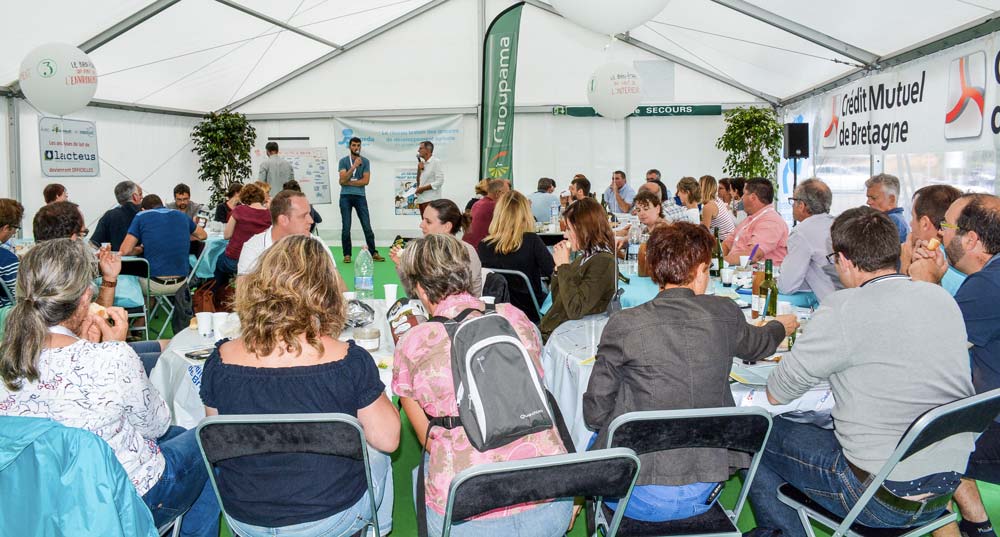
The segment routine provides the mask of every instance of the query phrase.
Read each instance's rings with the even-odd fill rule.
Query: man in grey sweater
[[[267,159],[261,163],[258,178],[260,181],[267,182],[271,187],[271,191],[272,197],[278,193],[282,188],[284,183],[294,179],[294,171],[290,163],[279,155],[279,145],[272,141],[267,143],[265,147]]]
[[[888,217],[868,207],[847,210],[832,223],[832,261],[845,288],[828,296],[793,349],[768,378],[767,395],[772,404],[786,404],[821,382],[830,382],[836,404],[832,412],[835,431],[778,417],[775,422],[750,494],[759,528],[781,529],[786,536],[806,536],[795,511],[777,500],[775,490],[786,481],[827,509],[843,517],[865,488],[868,477],[877,473],[913,420],[929,409],[974,394],[962,314],[954,300],[940,287],[912,280],[895,272],[899,259],[898,230]],[[930,446],[896,466],[886,482],[857,520],[869,527],[908,527],[939,517],[959,481],[973,447],[973,434],[962,434]]]

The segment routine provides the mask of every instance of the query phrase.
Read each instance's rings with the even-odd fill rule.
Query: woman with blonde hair
[[[136,490],[150,510],[158,528],[186,512],[181,529],[185,535],[218,536],[219,509],[199,452],[194,431],[170,425],[170,409],[146,375],[138,355],[124,342],[128,327],[127,315],[122,308],[108,307],[104,317],[93,314],[90,308],[94,293],[92,282],[97,273],[97,261],[83,241],[64,238],[41,242],[26,253],[20,264],[15,305],[7,318],[3,342],[0,346],[0,415],[48,418],[67,426],[87,430],[102,438],[111,447]],[[99,494],[95,487],[86,494]],[[76,483],[82,490],[88,485]]]
[[[398,447],[400,428],[399,414],[387,397],[372,356],[352,341],[343,342],[336,339],[345,324],[346,304],[340,289],[340,278],[328,252],[318,240],[308,235],[292,235],[279,240],[264,253],[254,271],[244,277],[236,291],[235,310],[242,322],[240,338],[222,341],[205,363],[200,393],[208,415],[235,414],[344,413],[359,418],[368,444],[380,533],[391,531],[392,495],[390,453]],[[226,501],[228,523],[240,535],[248,537],[272,535],[276,528],[284,532],[314,535],[351,535],[362,529],[371,515],[363,462],[312,454],[287,454],[236,458],[218,463],[218,489]]]
[[[479,244],[478,251],[483,267],[519,271],[526,275],[531,285],[530,290],[517,282],[510,285],[511,303],[526,313],[531,320],[537,323],[540,319],[531,300],[529,293],[533,293],[539,304],[544,301],[541,279],[551,276],[555,267],[552,255],[536,233],[534,220],[527,197],[517,191],[510,191],[501,195],[497,203],[487,237]]]
[[[685,212],[688,221],[695,224],[700,223],[701,219],[699,208],[699,204],[701,201],[701,189],[698,181],[691,177],[682,177],[676,186],[677,195]]]
[[[719,238],[724,241],[735,230],[735,220],[725,201],[720,198],[718,184],[713,176],[705,175],[699,179],[701,191],[701,199],[703,203],[700,223],[711,231],[717,227],[719,233]]]

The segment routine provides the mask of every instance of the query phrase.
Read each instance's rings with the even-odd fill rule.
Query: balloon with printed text
[[[19,76],[20,88],[29,102],[41,111],[58,116],[64,116],[84,108],[94,96],[97,88],[97,70],[87,54],[75,46],[63,43],[47,43],[36,48],[28,53],[22,61]]]
[[[622,119],[633,113],[642,100],[641,79],[638,73],[631,64],[619,62],[609,62],[598,67],[592,74],[587,87],[588,102],[603,117],[614,119]]]

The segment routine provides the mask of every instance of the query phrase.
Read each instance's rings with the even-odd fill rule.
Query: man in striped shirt
[[[0,243],[5,243],[15,235],[20,228],[24,210],[22,205],[15,199],[0,199]],[[14,294],[19,262],[18,258],[14,252],[6,247],[1,247],[0,252],[0,279],[9,291],[12,298]],[[0,293],[0,307],[12,305],[6,293]]]

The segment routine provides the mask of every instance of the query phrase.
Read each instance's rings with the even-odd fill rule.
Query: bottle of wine
[[[719,238],[719,232],[718,227],[714,228],[715,248],[713,254],[712,264],[710,270],[710,276],[715,277],[720,277],[724,262],[722,252],[721,242]]]
[[[772,260],[768,259],[765,262],[764,280],[760,285],[760,292],[762,303],[761,316],[775,317],[777,311],[778,293],[778,287],[776,281],[773,276],[773,267]]]

